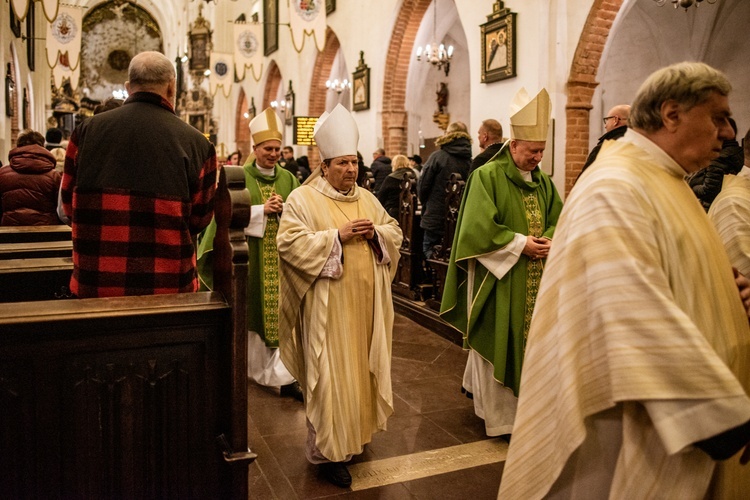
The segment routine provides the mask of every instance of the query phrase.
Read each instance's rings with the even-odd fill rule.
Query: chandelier
[[[337,79],[331,80],[326,81],[326,88],[334,91],[338,94],[341,94],[344,90],[352,88],[352,83],[345,78],[341,81]]]
[[[690,6],[694,5],[697,7],[704,1],[709,4],[714,4],[718,0],[670,0],[676,10],[679,6],[683,8],[687,11]],[[653,0],[658,6],[662,6],[666,4],[668,0]]]
[[[434,0],[433,15],[433,32],[432,43],[426,45],[425,47],[419,46],[416,52],[416,59],[421,62],[424,56],[424,61],[430,63],[439,70],[443,69],[447,77],[450,69],[450,61],[452,57],[454,49],[452,45],[447,47],[442,43],[438,44],[436,40],[437,8],[437,0]]]

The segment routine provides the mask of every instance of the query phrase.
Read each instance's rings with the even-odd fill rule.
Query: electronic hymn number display
[[[312,146],[316,145],[313,136],[313,130],[318,118],[316,117],[294,116],[293,127],[293,142],[295,145],[308,146]]]

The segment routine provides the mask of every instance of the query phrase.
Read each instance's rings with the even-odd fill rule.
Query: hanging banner
[[[54,21],[47,26],[46,47],[47,61],[50,68],[54,68],[58,64],[63,64],[73,70],[78,68],[80,61],[82,22],[82,8],[67,5],[59,6],[58,14]]]
[[[308,35],[313,37],[319,52],[324,51],[325,41],[325,35],[327,27],[326,22],[326,9],[325,0],[289,0],[290,8],[290,21],[293,46],[298,53],[304,48],[305,38]]]
[[[28,7],[31,0],[11,0],[12,7],[15,14],[20,21],[22,21],[26,18],[28,11]]]
[[[233,78],[232,70],[233,66],[232,54],[211,52],[210,57],[210,65],[211,73],[209,77],[209,90],[212,97],[215,95],[219,87],[222,87],[222,93],[227,99],[230,95]]]
[[[56,87],[59,88],[63,85],[64,79],[69,78],[71,90],[75,91],[78,87],[80,75],[80,65],[73,70],[71,68],[60,63],[52,69],[53,79]]]
[[[244,81],[247,67],[251,69],[253,78],[257,83],[261,79],[263,67],[263,56],[261,43],[262,39],[262,25],[255,23],[235,23],[234,28],[234,55],[235,69],[238,80]]]
[[[42,4],[45,17],[50,24],[56,19],[58,13],[59,5],[59,0],[35,0],[40,2]]]

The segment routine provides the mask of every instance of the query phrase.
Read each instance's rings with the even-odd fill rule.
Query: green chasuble
[[[246,236],[249,252],[247,295],[247,330],[257,332],[264,340],[268,347],[278,347],[278,299],[279,295],[278,256],[276,245],[276,237],[278,229],[278,216],[272,215],[267,217],[263,238]],[[300,187],[296,177],[288,171],[276,164],[273,176],[263,175],[256,166],[255,160],[244,165],[246,187],[250,193],[252,205],[262,205],[274,193],[281,195],[285,202],[292,189]],[[197,257],[199,274],[202,286],[211,289],[213,285],[212,254],[216,223],[214,219],[199,237]]]
[[[499,280],[478,261],[478,257],[487,256],[511,243],[516,233],[552,238],[562,206],[562,201],[550,178],[537,167],[531,174],[532,182],[526,182],[513,161],[507,143],[491,161],[474,171],[467,182],[458,218],[441,305],[441,317],[463,333],[464,348],[471,348],[494,366],[494,378],[518,394],[525,342],[544,261],[533,261],[521,254],[516,264]],[[466,289],[473,282],[473,290]]]

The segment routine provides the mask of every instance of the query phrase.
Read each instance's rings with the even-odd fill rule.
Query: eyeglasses
[[[618,122],[620,119],[618,116],[614,115],[613,116],[609,116],[605,117],[602,118],[603,124],[606,125],[608,120],[615,118]]]

